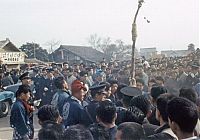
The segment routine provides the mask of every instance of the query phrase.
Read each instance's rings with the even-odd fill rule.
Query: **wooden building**
[[[82,63],[89,64],[99,62],[103,60],[105,58],[106,60],[110,60],[108,59],[110,58],[103,53],[90,47],[80,46],[62,45],[58,48],[58,49],[54,51],[53,56],[53,61],[60,63],[66,61],[72,64],[74,63],[78,63],[78,64]]]
[[[21,64],[22,64],[26,63],[24,62],[25,58],[25,53],[20,50],[7,38],[8,39],[0,41],[0,58],[3,62],[3,64],[6,64],[8,68],[19,68],[20,63]]]

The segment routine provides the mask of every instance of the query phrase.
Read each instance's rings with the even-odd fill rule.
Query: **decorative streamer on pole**
[[[131,73],[131,80],[133,80],[135,76],[135,46],[137,35],[137,29],[136,22],[137,16],[141,7],[143,2],[145,1],[143,0],[138,0],[138,5],[137,10],[135,14],[134,19],[132,26],[132,42],[133,40],[132,49],[132,57],[131,70],[130,75]]]

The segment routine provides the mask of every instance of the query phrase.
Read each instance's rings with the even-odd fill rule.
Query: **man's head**
[[[104,72],[97,72],[96,75],[96,81],[101,82],[107,81],[106,80],[106,76]]]
[[[41,125],[45,122],[48,121],[56,123],[60,123],[62,119],[57,108],[51,105],[45,105],[41,107],[40,107],[37,114],[38,116],[40,126]]]
[[[147,98],[146,99],[144,95],[138,95],[140,96],[133,97],[130,102],[130,106],[134,106],[138,108],[143,112],[145,116],[150,112],[151,108],[151,104]]]
[[[20,85],[17,91],[16,92],[16,98],[18,98],[24,101],[28,101],[31,96],[31,93],[30,86],[26,85]]]
[[[110,83],[111,87],[111,94],[112,94],[116,93],[118,86],[118,81],[114,79],[107,81]]]
[[[175,134],[180,138],[181,137],[177,134],[183,133],[188,134],[193,134],[195,128],[198,120],[198,111],[196,105],[190,101],[184,98],[179,97],[175,97],[177,98],[174,98],[170,101],[169,102],[167,106],[168,118],[169,123],[170,127]]]
[[[54,70],[52,68],[48,68],[50,69],[47,69],[47,77],[50,79],[54,77]]]
[[[80,77],[80,81],[85,82],[87,81],[88,76],[88,72],[86,71],[81,71],[79,75]]]
[[[78,99],[78,100],[83,101],[84,97],[86,93],[87,89],[84,84],[80,81],[79,80],[75,80],[72,84],[71,87],[72,95]]]
[[[154,88],[153,86],[150,93],[152,98],[152,103],[155,103],[158,97],[162,94],[167,93],[167,89],[165,87],[161,86],[155,86]]]
[[[143,91],[144,85],[144,81],[141,79],[136,79],[136,87],[142,91]]]
[[[196,104],[196,103],[198,96],[194,89],[190,88],[181,88],[180,91],[179,97],[182,97],[187,99],[191,101]]]
[[[64,78],[65,77],[60,76],[56,78],[55,77],[54,83],[56,87],[56,88],[61,89],[68,89],[68,85]]]
[[[115,105],[110,101],[109,100],[105,100],[105,101],[100,102],[98,107],[96,108],[97,118],[98,121],[103,123],[106,124],[111,124],[115,123],[116,117],[117,119],[116,109]]]
[[[161,118],[164,122],[168,122],[168,115],[166,110],[167,106],[167,103],[176,96],[173,95],[168,93],[164,94],[163,94],[158,97],[156,101],[156,119],[159,121],[161,121]]]
[[[72,125],[74,126],[70,126],[69,129],[68,127],[64,133],[64,136],[63,140],[93,140],[93,137],[90,131],[83,126],[81,125]]]
[[[145,139],[145,136],[144,131],[142,127],[143,126],[139,124],[134,122],[127,122],[120,124],[117,129],[117,134],[116,132],[115,139],[118,140],[131,140],[135,139],[136,140],[140,140]]]
[[[158,76],[155,78],[157,85],[162,86],[164,86],[164,78],[160,76]]]
[[[105,90],[106,89],[106,85],[104,84],[100,84],[102,85],[99,85],[91,87],[90,88],[92,98],[97,101],[104,101],[106,99],[107,93]]]
[[[29,72],[26,72],[20,76],[19,78],[21,81],[23,86],[24,85],[31,85],[31,78],[29,74]]]

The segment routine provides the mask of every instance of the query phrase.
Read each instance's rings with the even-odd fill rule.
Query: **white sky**
[[[18,47],[24,43],[33,41],[40,44],[42,46],[48,41],[53,39],[61,41],[61,44],[88,45],[87,39],[90,35],[95,33],[100,36],[105,37],[111,37],[112,40],[121,39],[127,44],[131,44],[131,26],[137,5],[137,0],[0,0],[0,40],[4,40],[6,38],[10,38],[11,41],[18,46]],[[146,0],[139,13],[137,22],[138,28],[138,35],[136,47],[138,48],[153,47],[157,47],[158,50],[171,49],[186,49],[189,43],[193,43],[197,46],[199,46],[199,0]],[[152,22],[148,24],[144,19],[146,17]]]

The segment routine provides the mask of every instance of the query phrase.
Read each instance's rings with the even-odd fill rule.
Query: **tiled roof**
[[[103,53],[97,50],[92,48],[93,47],[77,46],[65,45],[61,45],[60,47],[61,49],[65,49],[87,60],[94,62],[98,62],[103,60],[103,58],[108,59],[109,59],[109,57]]]

